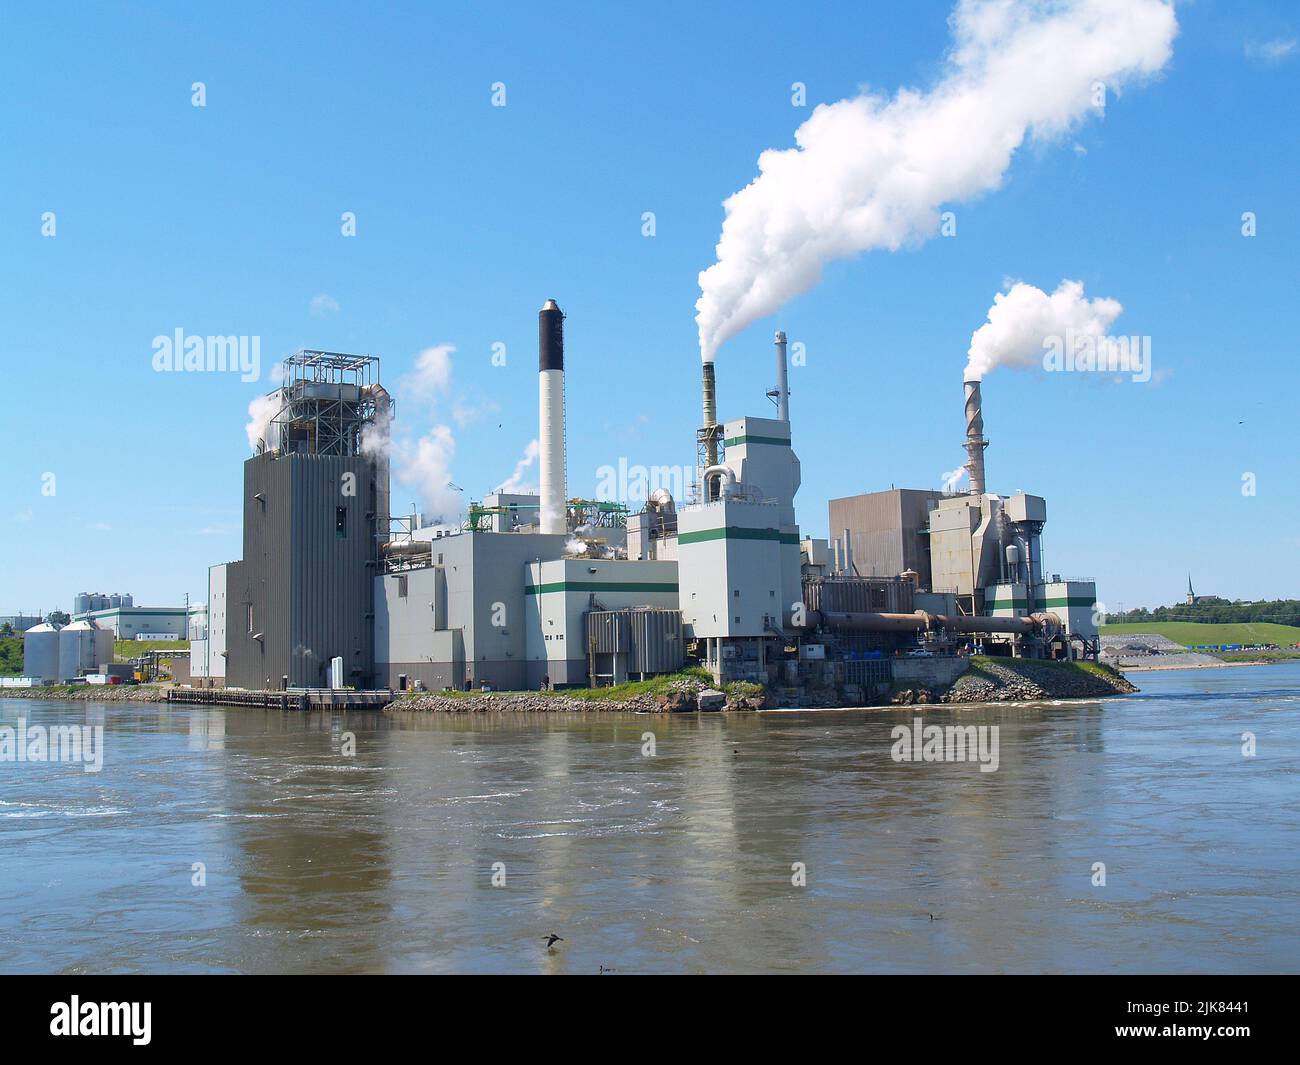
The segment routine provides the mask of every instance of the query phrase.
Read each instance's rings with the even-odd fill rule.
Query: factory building
[[[1059,657],[1096,657],[1098,647],[1095,583],[1085,579],[1044,578],[1041,536],[1048,517],[1045,498],[1021,492],[1004,497],[986,491],[984,423],[981,382],[964,383],[968,493],[944,493],[897,489],[832,500],[829,513],[833,533],[833,572],[848,577],[895,574],[916,584],[916,608],[923,616],[960,619],[947,626],[929,619],[922,625],[880,620],[880,630],[915,636],[941,650],[959,644],[1002,653],[1025,653]]]
[[[6,626],[10,627],[15,634],[22,634],[34,627],[43,623],[43,618],[39,615],[26,615],[21,613],[13,615],[0,615],[0,630]]]
[[[525,625],[527,664],[526,687],[563,686],[588,686],[593,648],[588,645],[588,618],[595,613],[616,612],[631,608],[650,607],[676,613],[678,605],[678,563],[671,561],[639,561],[578,558],[557,558],[549,561],[528,563],[525,593]],[[606,672],[626,679],[627,670],[641,672],[633,661],[608,662]],[[630,651],[630,643],[617,646]],[[676,652],[680,665],[681,647]]]
[[[719,426],[716,419],[716,384],[713,364],[703,364],[703,424],[696,435],[701,465],[701,499],[680,509],[677,515],[677,554],[680,577],[680,606],[685,630],[702,647],[701,659],[719,681],[733,679],[766,682],[770,663],[785,649],[787,628],[802,614],[800,531],[795,519],[794,498],[801,483],[800,463],[791,446],[784,333],[776,334],[778,418],[741,417]]]
[[[375,681],[373,588],[378,558],[379,530],[388,530],[388,460],[366,453],[367,432],[391,417],[391,400],[378,380],[378,359],[305,349],[284,360],[283,385],[268,397],[272,410],[258,454],[244,462],[243,558],[227,567],[226,682],[233,687],[263,690],[289,688],[372,687]]]
[[[930,563],[929,512],[944,496],[936,490],[894,489],[829,500],[832,564],[835,571],[861,576],[895,576],[909,570],[921,575],[925,587],[929,587]]]
[[[115,639],[126,640],[145,638],[183,640],[187,638],[189,613],[189,607],[140,607],[126,605],[73,614],[73,622],[88,620],[112,633]]]
[[[387,558],[392,570],[375,579],[375,646],[379,684],[400,691],[420,685],[431,690],[488,686],[497,689],[522,689],[528,687],[525,568],[541,559],[560,559],[570,538],[567,534],[474,532],[464,531],[445,536],[435,529],[416,530],[409,539],[390,542]]]
[[[792,444],[785,335],[776,333],[775,417],[717,418],[715,367],[704,363],[696,483],[682,502],[659,488],[637,514],[618,502],[569,498],[565,448],[565,316],[553,299],[539,311],[539,493],[497,492],[470,504],[463,526],[451,529],[390,513],[387,456],[379,446],[394,410],[372,357],[304,350],[288,358],[258,453],[244,463],[244,551],[241,560],[210,569],[207,615],[197,619],[192,661],[194,683],[246,688],[531,689],[614,683],[699,662],[720,682],[743,680],[791,687],[887,683],[893,655],[968,651],[1060,657],[1096,654],[1093,584],[1044,575],[1041,542],[1047,502],[1033,494],[998,495],[985,491],[983,404],[978,381],[965,384],[969,493],[896,489],[831,500],[829,540],[802,537],[795,512],[802,471]]]
[[[207,610],[201,615],[201,625],[191,633],[189,662],[192,682],[200,686],[224,687],[226,676],[227,648],[226,637],[228,617],[228,564],[209,567]]]

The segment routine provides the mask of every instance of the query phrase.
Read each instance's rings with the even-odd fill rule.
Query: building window
[[[398,597],[404,599],[408,596],[408,577],[404,575],[398,577]]]
[[[335,525],[336,537],[340,539],[345,539],[347,535],[347,509],[344,505],[336,508],[336,516]]]
[[[739,598],[740,594],[740,590],[736,588],[733,592],[733,596],[737,598]]]
[[[254,622],[253,607],[251,603],[247,607],[247,632],[251,634],[254,630]]]

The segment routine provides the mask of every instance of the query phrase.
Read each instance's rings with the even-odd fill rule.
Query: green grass
[[[0,676],[23,676],[23,637],[17,636],[15,637],[0,637]]]
[[[147,651],[156,650],[173,650],[189,648],[189,640],[116,640],[114,651],[116,660],[122,663],[141,656]]]
[[[1226,662],[1279,662],[1300,660],[1300,650],[1277,650],[1229,652],[1214,652],[1215,656]]]
[[[1272,643],[1284,648],[1300,643],[1300,627],[1267,623],[1214,624],[1187,622],[1138,622],[1106,625],[1101,628],[1102,635],[1111,636],[1143,634],[1163,636],[1185,647],[1196,645],[1249,644]]]

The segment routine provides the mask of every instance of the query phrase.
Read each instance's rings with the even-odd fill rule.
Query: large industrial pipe
[[[965,465],[970,479],[970,495],[980,496],[984,495],[986,486],[985,477],[984,452],[989,442],[983,438],[983,429],[981,383],[977,379],[964,382],[965,398],[966,432],[964,447],[968,454],[968,461]]]
[[[567,533],[565,444],[564,364],[563,314],[554,299],[548,299],[539,313],[539,391],[540,529],[542,533]]]
[[[914,613],[856,613],[809,611],[807,617],[808,628],[822,627],[843,631],[904,632],[943,629],[953,632],[996,632],[1018,634],[1059,630],[1062,624],[1056,614],[1036,614],[1025,617],[998,617],[971,615],[941,615],[918,611]]]
[[[777,331],[775,335],[775,345],[777,376],[776,392],[777,410],[777,419],[783,422],[789,422],[789,394],[787,356],[787,341],[786,334],[782,331]]]

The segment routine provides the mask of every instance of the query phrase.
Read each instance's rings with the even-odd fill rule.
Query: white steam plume
[[[1060,137],[1097,109],[1098,84],[1108,96],[1128,81],[1157,74],[1169,60],[1177,24],[1171,0],[961,0],[949,19],[953,40],[940,80],[927,92],[901,88],[893,98],[865,95],[818,107],[795,133],[796,148],[764,151],[758,159],[759,177],[724,202],[725,215],[715,263],[700,274],[701,295],[696,305],[702,359],[709,362],[727,339],[818,283],[826,263],[869,250],[919,244],[937,232],[941,207],[964,202],[999,186],[1017,148],[1029,137],[1045,140]]]
[[[540,442],[534,438],[527,446],[522,456],[518,461],[510,478],[496,490],[501,493],[514,494],[536,494],[538,490],[536,486],[524,480],[525,474],[537,461],[540,451]]]
[[[280,392],[276,391],[270,394],[256,397],[248,404],[249,421],[246,425],[246,432],[250,450],[256,453],[260,443],[265,443],[271,421],[281,408]]]
[[[1026,282],[1015,282],[1005,292],[996,294],[985,323],[972,334],[963,381],[979,380],[996,366],[1028,367],[1041,366],[1048,338],[1104,338],[1123,308],[1117,300],[1106,298],[1087,299],[1082,282],[1064,279],[1051,295]]]
[[[461,495],[453,486],[452,464],[456,453],[456,441],[450,426],[437,421],[416,440],[396,426],[391,417],[376,420],[362,431],[361,450],[366,455],[388,454],[392,475],[399,481],[415,490],[430,517],[439,524],[458,521],[462,509]],[[400,380],[397,387],[397,395],[403,410],[436,410],[439,404],[448,399],[452,381],[452,345],[444,344],[422,350],[417,357],[414,371]]]

